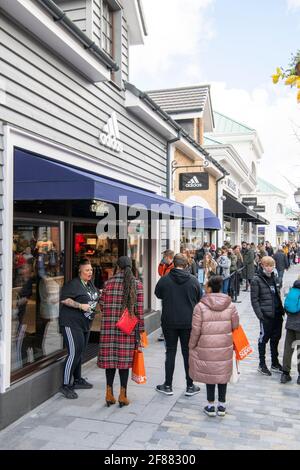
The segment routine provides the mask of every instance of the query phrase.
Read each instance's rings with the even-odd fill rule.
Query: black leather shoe
[[[76,389],[89,389],[93,388],[93,385],[87,382],[85,379],[81,378],[82,379],[74,380],[73,388]]]
[[[68,385],[65,385],[61,387],[59,391],[66,397],[64,398],[71,399],[77,399],[78,397],[77,393],[74,391],[72,387]]]

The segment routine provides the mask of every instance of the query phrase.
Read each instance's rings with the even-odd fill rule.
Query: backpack
[[[296,314],[300,313],[300,289],[296,288],[291,288],[285,300],[284,305],[284,309],[290,314]]]

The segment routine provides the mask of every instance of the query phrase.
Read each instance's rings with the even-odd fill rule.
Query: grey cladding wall
[[[8,18],[1,16],[0,23],[1,63],[1,73],[5,80],[7,92],[6,103],[1,113],[4,120],[19,127],[86,154],[96,161],[108,163],[114,168],[124,170],[134,176],[138,175],[149,182],[160,184],[164,194],[166,181],[165,169],[166,161],[166,143],[164,139],[127,112],[124,106],[124,93],[110,83],[90,84],[80,75],[69,67],[26,32],[22,30]],[[117,113],[121,137],[124,147],[124,154],[115,154],[99,144],[99,134],[114,109]]]

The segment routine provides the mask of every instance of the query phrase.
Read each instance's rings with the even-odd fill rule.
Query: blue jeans
[[[229,286],[230,278],[226,278],[228,279],[224,279],[223,282],[223,288],[222,292],[225,294],[228,294]]]

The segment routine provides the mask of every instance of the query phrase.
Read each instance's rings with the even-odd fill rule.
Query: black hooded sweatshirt
[[[200,285],[197,279],[185,270],[174,268],[168,275],[160,279],[157,284],[155,290],[155,295],[162,300],[162,312],[161,323],[163,328],[186,329],[191,329],[193,312],[196,305],[201,300],[201,290]]]

